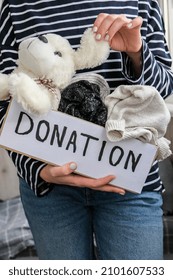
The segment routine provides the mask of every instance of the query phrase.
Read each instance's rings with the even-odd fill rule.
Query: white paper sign
[[[71,116],[60,112],[52,111],[45,116],[37,117],[30,115],[26,112],[14,101],[12,101],[0,136],[0,145],[5,148],[16,151],[55,165],[62,165],[73,160],[78,164],[77,172],[94,178],[97,178],[112,174],[116,175],[116,179],[112,180],[112,184],[136,193],[140,193],[152,164],[157,151],[156,147],[150,144],[144,143],[135,139],[124,140],[119,142],[111,142],[107,139],[105,131],[103,127],[97,125]]]

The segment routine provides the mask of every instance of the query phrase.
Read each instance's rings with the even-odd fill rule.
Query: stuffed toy
[[[61,35],[51,34],[41,35],[37,37],[28,38],[22,41],[19,45],[17,66],[12,73],[8,75],[4,74],[0,74],[0,100],[7,98],[9,95],[14,98],[17,102],[21,104],[24,109],[30,113],[36,114],[38,115],[45,114],[51,109],[56,110],[58,109],[61,97],[61,93],[64,88],[70,84],[72,78],[78,70],[93,68],[105,62],[109,55],[110,50],[109,45],[106,41],[96,41],[92,29],[88,28],[84,33],[81,39],[79,46],[75,51],[71,46],[68,40],[60,36]]]

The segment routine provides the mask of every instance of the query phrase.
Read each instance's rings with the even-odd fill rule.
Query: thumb
[[[77,164],[74,162],[70,162],[68,163],[67,163],[61,166],[57,167],[55,167],[54,172],[54,174],[52,175],[57,176],[61,176],[68,175],[74,172],[77,168]]]

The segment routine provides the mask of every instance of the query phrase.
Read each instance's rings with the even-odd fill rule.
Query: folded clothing
[[[105,127],[106,129],[107,136],[110,141],[118,141],[129,138],[135,138],[141,140],[141,141],[150,143],[158,147],[158,152],[157,159],[162,160],[167,157],[171,155],[171,151],[169,147],[170,142],[164,136],[166,132],[168,124],[170,120],[170,114],[168,109],[163,99],[155,88],[151,86],[133,85],[121,85],[115,89],[112,93],[105,98],[105,103],[108,109],[108,115]]]
[[[72,83],[64,89],[61,93],[61,98],[58,110],[76,117],[92,122],[101,126],[105,126],[105,123],[107,119],[107,109],[105,105],[102,100],[100,93],[100,89],[99,85],[95,83],[91,83],[90,81],[86,80],[79,80]]]

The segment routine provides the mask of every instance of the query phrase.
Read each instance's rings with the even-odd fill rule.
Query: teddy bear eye
[[[59,51],[55,51],[54,54],[60,56],[58,57],[62,57],[62,53]]]

